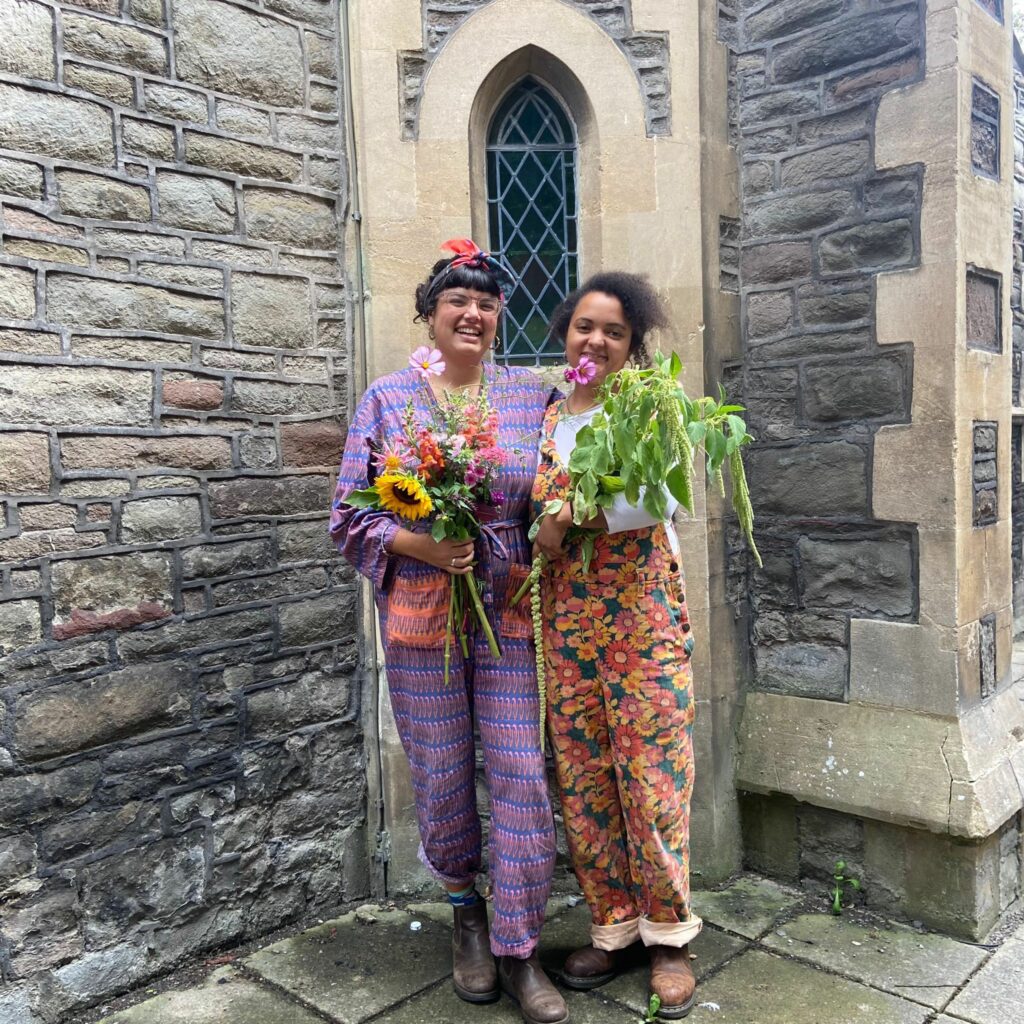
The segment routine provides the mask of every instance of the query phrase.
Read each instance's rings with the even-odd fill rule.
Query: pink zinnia
[[[426,346],[421,346],[412,353],[409,359],[409,364],[418,372],[422,379],[426,380],[431,376],[439,376],[444,372],[446,364],[439,349],[430,349]]]
[[[564,373],[564,378],[567,382],[585,385],[589,384],[593,380],[597,373],[597,368],[595,363],[587,356],[582,356],[575,367],[567,367]]]

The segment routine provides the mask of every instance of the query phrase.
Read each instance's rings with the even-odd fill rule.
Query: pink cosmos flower
[[[418,372],[422,379],[426,380],[431,376],[440,376],[444,371],[446,366],[441,353],[438,349],[430,349],[426,346],[420,346],[410,355],[409,364]]]
[[[595,363],[587,356],[582,356],[578,362],[577,367],[567,367],[564,373],[564,378],[567,382],[587,385],[593,380],[597,373],[597,368]]]

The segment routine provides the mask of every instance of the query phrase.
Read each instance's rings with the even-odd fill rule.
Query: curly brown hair
[[[436,309],[438,299],[443,290],[451,288],[463,288],[483,292],[500,298],[502,290],[495,276],[487,269],[464,264],[449,270],[451,264],[456,257],[437,260],[425,281],[417,286],[415,294],[415,303],[416,315],[413,322],[425,321]]]
[[[614,297],[621,303],[625,317],[631,329],[629,357],[635,363],[648,366],[650,359],[645,342],[648,332],[669,326],[669,321],[663,302],[644,275],[620,271],[607,271],[594,274],[567,296],[554,311],[550,324],[550,332],[564,344],[577,305],[588,294],[598,292]]]

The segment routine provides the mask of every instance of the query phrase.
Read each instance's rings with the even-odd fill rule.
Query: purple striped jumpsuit
[[[495,485],[506,494],[500,520],[477,543],[477,576],[489,618],[500,634],[503,657],[496,663],[481,632],[471,636],[468,659],[453,645],[449,685],[443,681],[443,641],[448,609],[449,575],[420,561],[391,554],[389,548],[401,522],[392,513],[347,507],[343,500],[352,490],[368,486],[369,440],[378,445],[401,438],[405,406],[411,399],[420,419],[426,421],[434,399],[427,384],[410,368],[386,376],[369,386],[352,418],[332,510],[330,533],[341,553],[373,584],[383,640],[389,693],[400,737],[410,762],[421,842],[420,859],[441,882],[469,885],[481,869],[481,828],[476,805],[473,717],[479,730],[491,807],[489,865],[495,912],[490,941],[493,954],[527,958],[537,943],[552,878],[556,846],[538,726],[539,708],[528,600],[511,610],[505,604],[528,573],[531,552],[524,528],[535,471],[539,427],[553,394],[529,370],[485,365],[489,399],[500,419],[499,445],[511,454]],[[402,607],[422,607],[435,602],[426,635],[408,636],[396,628]]]

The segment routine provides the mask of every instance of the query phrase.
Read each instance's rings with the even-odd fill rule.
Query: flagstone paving
[[[697,1005],[687,1020],[698,1024],[1014,1024],[1024,1018],[1024,927],[996,951],[859,914],[833,918],[822,901],[765,879],[745,875],[720,891],[695,893],[695,908],[705,918],[706,928],[690,947],[699,987]],[[469,1006],[455,997],[450,980],[451,911],[444,903],[416,903],[401,909],[368,906],[278,942],[213,972],[197,985],[167,992],[105,1018],[102,1024],[521,1024],[519,1010],[507,996],[490,1005]],[[628,950],[622,975],[596,991],[565,993],[574,1024],[639,1024],[647,1007],[647,961],[643,949]],[[577,896],[551,899],[541,947],[541,961],[555,978],[567,953],[588,941],[589,913]]]

